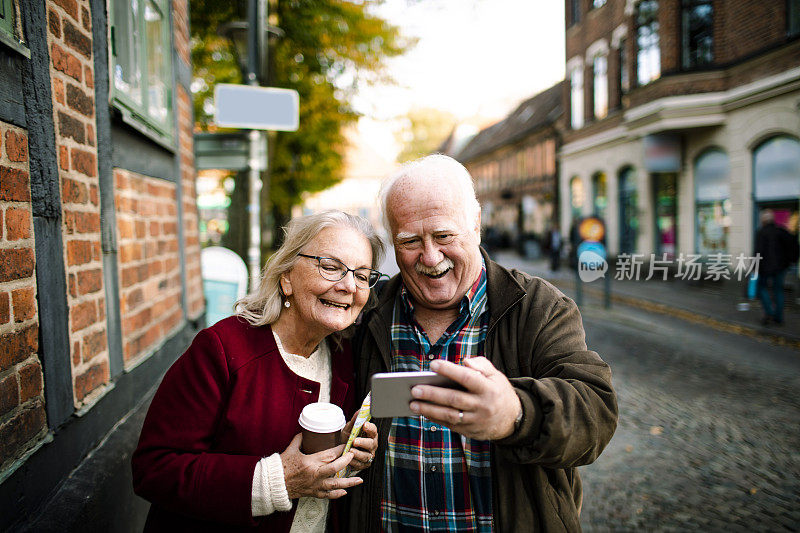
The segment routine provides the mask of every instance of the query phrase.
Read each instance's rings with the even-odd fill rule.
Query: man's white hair
[[[391,228],[388,213],[388,200],[395,185],[402,180],[409,180],[413,182],[422,182],[435,178],[445,178],[453,184],[455,191],[460,192],[464,206],[466,219],[469,229],[475,228],[470,223],[477,225],[480,214],[480,205],[477,199],[472,178],[467,169],[460,163],[452,157],[442,154],[432,154],[404,164],[393,174],[388,177],[382,185],[380,195],[380,204],[384,226],[391,236]]]

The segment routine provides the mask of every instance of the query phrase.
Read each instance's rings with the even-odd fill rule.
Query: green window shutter
[[[12,0],[0,0],[0,31],[12,37],[14,36],[14,13],[12,4]]]

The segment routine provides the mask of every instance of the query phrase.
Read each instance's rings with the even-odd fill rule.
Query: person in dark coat
[[[794,236],[785,229],[775,223],[773,210],[765,209],[760,214],[761,227],[758,231],[756,237],[755,254],[760,257],[758,272],[757,293],[762,303],[764,314],[762,318],[762,324],[767,325],[771,322],[780,326],[783,322],[784,291],[783,284],[788,267],[798,258],[798,245],[797,236]]]

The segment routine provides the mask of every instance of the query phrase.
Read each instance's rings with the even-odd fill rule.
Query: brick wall
[[[182,60],[190,65],[190,32],[189,25],[188,0],[173,0],[174,41],[175,47]]]
[[[65,259],[68,289],[69,325],[75,401],[77,407],[91,399],[90,394],[108,381],[109,373],[100,231],[100,208],[96,140],[93,59],[89,0],[49,0],[47,4],[54,116],[62,200]]]
[[[0,470],[4,469],[8,463],[23,453],[46,429],[46,418],[44,407],[42,367],[37,355],[38,343],[38,318],[36,298],[34,239],[32,223],[27,134],[25,130],[0,122]]]
[[[196,191],[193,148],[192,100],[189,94],[182,86],[177,86],[179,131],[178,135],[181,164],[181,179],[183,199],[184,251],[185,250],[188,316],[195,318],[203,312],[205,306],[203,294],[200,259],[200,247],[198,213],[196,201]]]
[[[126,366],[155,346],[182,322],[180,267],[178,252],[178,229],[176,185],[165,180],[143,176],[121,169],[115,169],[115,202],[117,215],[118,257],[123,355]]]

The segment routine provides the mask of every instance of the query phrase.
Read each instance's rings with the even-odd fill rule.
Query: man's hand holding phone
[[[428,385],[416,385],[410,390],[413,400],[409,406],[412,412],[425,417],[467,437],[485,440],[498,440],[513,434],[515,422],[522,412],[521,402],[513,387],[504,374],[499,371],[483,356],[466,360],[462,366],[447,361],[437,360],[431,362],[431,370],[459,384],[464,390],[459,390]]]

